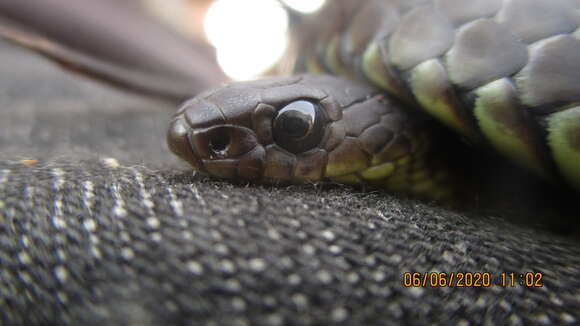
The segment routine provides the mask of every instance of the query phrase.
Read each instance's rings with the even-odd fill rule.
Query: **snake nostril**
[[[212,135],[212,136],[209,143],[209,147],[212,152],[217,155],[221,156],[225,155],[230,145],[231,141],[229,134],[225,132],[219,132]]]

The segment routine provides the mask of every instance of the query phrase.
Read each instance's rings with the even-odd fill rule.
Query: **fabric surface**
[[[495,216],[464,216],[439,207],[378,192],[364,193],[346,187],[313,185],[293,186],[267,186],[229,183],[192,174],[185,164],[177,161],[165,146],[165,129],[175,107],[125,94],[68,75],[35,56],[2,44],[0,48],[0,264],[0,312],[3,324],[157,325],[164,324],[227,325],[340,324],[433,324],[456,325],[483,324],[572,324],[580,322],[580,244],[576,240],[533,227],[513,223]],[[542,287],[507,286],[473,287],[404,287],[404,272],[490,272],[496,282],[501,273],[542,273]]]

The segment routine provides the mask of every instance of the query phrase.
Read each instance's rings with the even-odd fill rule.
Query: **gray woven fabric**
[[[286,187],[234,184],[192,175],[188,168],[171,156],[164,143],[165,128],[173,109],[167,105],[126,95],[65,74],[36,57],[2,45],[0,52],[0,203],[0,311],[2,324],[158,325],[163,324],[227,325],[338,324],[442,324],[447,325],[490,324],[571,324],[580,322],[580,243],[534,227],[513,224],[501,218],[464,216],[419,202],[397,198],[383,193],[361,193],[346,187],[296,186]],[[543,287],[436,288],[403,286],[403,272],[488,272],[497,278],[501,272],[543,272]]]

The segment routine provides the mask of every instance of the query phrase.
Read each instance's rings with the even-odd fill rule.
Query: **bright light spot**
[[[320,8],[325,2],[325,0],[283,0],[284,3],[290,7],[298,11],[305,13],[310,13],[314,12]]]
[[[288,18],[284,9],[274,0],[218,0],[209,8],[205,21],[205,30],[208,38],[216,48],[218,61],[224,71],[233,79],[249,79],[270,68],[282,55],[287,45],[287,39],[286,34],[288,26]]]

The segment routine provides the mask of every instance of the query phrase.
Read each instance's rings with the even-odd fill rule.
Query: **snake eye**
[[[273,122],[273,134],[275,142],[283,148],[292,153],[300,153],[311,149],[319,144],[323,134],[323,126],[324,118],[322,113],[317,105],[307,100],[300,100],[289,103],[279,110]]]

